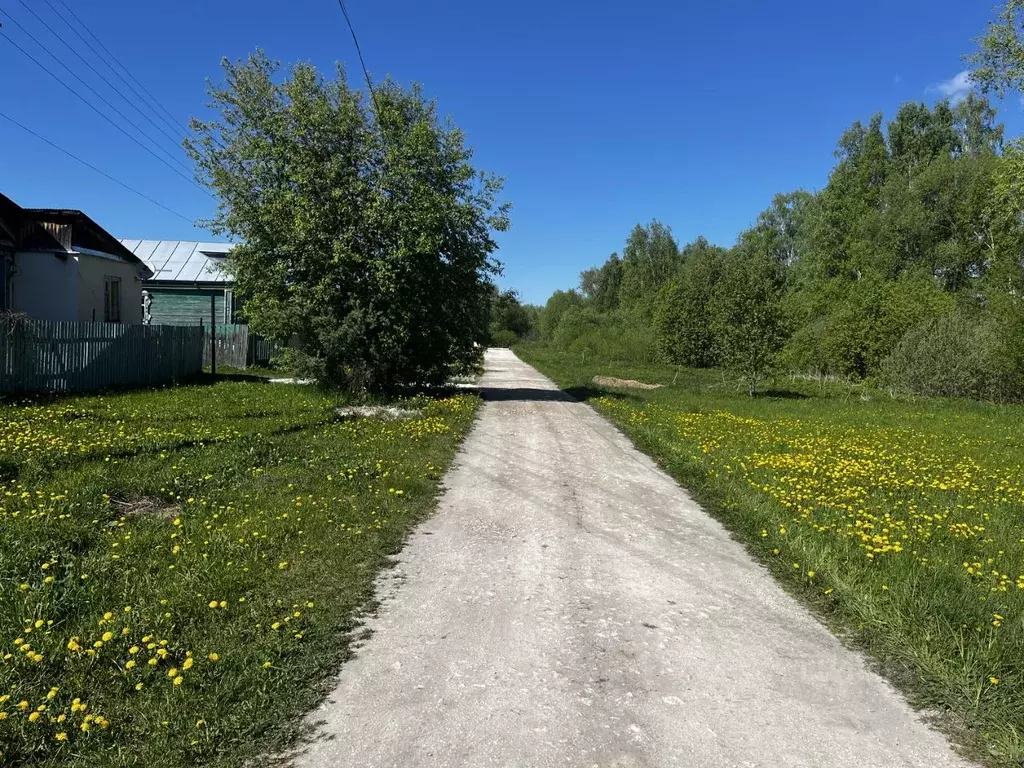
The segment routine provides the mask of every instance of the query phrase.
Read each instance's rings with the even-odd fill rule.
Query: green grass
[[[1024,408],[951,400],[896,400],[869,388],[786,379],[774,382],[769,396],[750,398],[720,372],[587,361],[542,346],[520,345],[515,351],[566,389],[587,400],[686,487],[793,592],[806,600],[843,639],[868,651],[880,670],[899,686],[915,705],[927,709],[968,754],[994,766],[1019,766],[1024,758]],[[664,384],[659,390],[601,390],[590,383],[597,374]]]
[[[372,578],[401,546],[411,526],[434,508],[440,478],[473,418],[477,401],[471,396],[414,400],[423,417],[404,422],[334,421],[335,398],[311,388],[223,380],[219,383],[141,392],[0,405],[0,753],[0,765],[87,766],[238,766],[287,745],[346,655],[359,612],[372,600]]]

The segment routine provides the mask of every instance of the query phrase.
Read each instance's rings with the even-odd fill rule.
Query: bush
[[[588,307],[578,307],[567,310],[562,316],[558,326],[555,330],[553,342],[555,346],[584,360],[595,359],[612,362],[651,363],[658,359],[654,329],[624,313],[600,313]]]
[[[491,331],[490,338],[490,344],[494,347],[512,347],[520,338],[515,332],[507,329],[500,329]]]
[[[1000,402],[1021,400],[1021,384],[1020,367],[1009,352],[1004,333],[998,322],[991,319],[977,319],[961,309],[925,322],[907,332],[881,366],[882,381],[896,391],[924,395],[983,399]]]

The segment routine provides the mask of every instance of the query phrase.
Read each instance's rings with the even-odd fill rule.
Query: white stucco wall
[[[142,324],[142,281],[138,273],[140,265],[83,254],[77,254],[73,257],[78,261],[78,306],[76,319],[80,322],[104,322],[104,285],[106,277],[118,277],[121,281],[121,322],[127,324]]]
[[[21,252],[14,254],[16,271],[12,279],[12,310],[23,312],[35,319],[57,321],[75,321],[79,319],[78,282],[79,263],[70,255],[62,259],[52,253]]]
[[[121,322],[127,324],[142,324],[141,294],[143,282],[139,276],[139,265],[80,253],[66,254],[63,259],[52,253],[20,252],[14,257],[17,271],[12,280],[12,309],[26,313],[34,319],[57,321],[104,322],[104,286],[106,277],[118,277],[121,281]]]

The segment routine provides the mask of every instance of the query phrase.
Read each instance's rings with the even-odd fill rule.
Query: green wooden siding
[[[152,301],[150,311],[153,325],[198,325],[201,319],[204,325],[210,325],[210,296],[215,296],[217,323],[228,323],[232,321],[230,304],[225,315],[225,289],[174,289],[146,286],[145,290],[149,291]]]

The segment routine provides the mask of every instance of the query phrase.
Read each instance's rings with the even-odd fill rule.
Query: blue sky
[[[474,1],[346,0],[369,68],[377,80],[388,73],[404,83],[419,81],[466,133],[480,166],[506,176],[506,196],[514,204],[512,231],[500,237],[505,286],[517,288],[527,301],[542,303],[554,289],[574,286],[579,272],[620,249],[633,224],[657,218],[670,224],[681,243],[701,234],[722,245],[731,244],[776,192],[824,186],[839,133],[852,122],[880,110],[890,118],[903,100],[936,100],[943,82],[955,93],[964,55],[991,15],[990,3],[945,0],[868,2],[849,5],[812,1],[691,3],[639,0],[630,3],[521,1],[512,5]],[[310,61],[325,70],[341,59],[358,74],[353,47],[335,0],[300,0],[286,5],[268,0],[181,0],[175,3],[141,3],[124,0],[65,0],[180,122],[205,110],[204,79],[220,77],[220,57],[241,58],[258,46],[283,62]],[[130,142],[0,37],[0,111],[193,220],[212,214],[213,201]],[[0,190],[24,206],[79,207],[121,238],[202,239],[210,236],[88,170],[0,118]],[[2,30],[81,91],[82,87],[10,22],[15,19],[119,106],[114,95],[26,10],[26,4],[71,42],[78,42],[44,0],[0,0]],[[1010,137],[1024,126],[1020,103],[1012,98],[1000,110]]]

